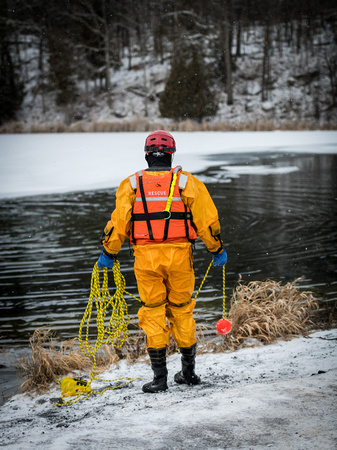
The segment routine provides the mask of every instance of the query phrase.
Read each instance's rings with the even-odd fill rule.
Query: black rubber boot
[[[166,347],[161,349],[148,348],[147,350],[150,357],[151,363],[151,367],[154,373],[154,377],[153,381],[145,384],[142,388],[143,392],[148,393],[155,393],[168,390],[167,382],[167,378],[166,357]]]
[[[180,372],[176,373],[174,377],[174,381],[179,384],[198,385],[201,381],[200,377],[195,374],[195,369],[196,347],[196,343],[190,347],[183,347],[179,348],[182,356],[181,358],[182,364],[182,369]]]

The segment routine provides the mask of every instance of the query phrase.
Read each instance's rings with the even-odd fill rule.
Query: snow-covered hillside
[[[262,101],[263,29],[258,27],[247,29],[242,32],[241,56],[233,57],[233,89],[234,103],[227,106],[227,96],[224,85],[218,80],[210,81],[212,88],[216,90],[219,106],[217,115],[209,121],[213,125],[220,122],[238,126],[250,123],[253,130],[256,122],[267,124],[266,128],[279,127],[291,127],[290,122],[296,122],[299,129],[304,122],[315,128],[321,126],[336,127],[337,120],[337,107],[333,103],[333,83],[330,65],[336,53],[332,26],[316,31],[313,37],[313,50],[301,48],[300,52],[287,42],[285,35],[275,36],[271,43],[270,60],[270,88],[267,101]],[[111,70],[112,107],[108,106],[106,94],[100,90],[96,79],[85,87],[84,82],[77,81],[80,92],[77,102],[63,108],[56,106],[53,92],[46,93],[42,96],[36,89],[38,74],[38,42],[33,38],[25,36],[22,46],[22,60],[26,61],[25,70],[25,82],[26,96],[16,119],[24,126],[23,131],[34,131],[33,124],[62,124],[78,126],[77,130],[96,131],[90,124],[100,122],[112,122],[124,124],[122,130],[128,131],[125,123],[133,122],[130,129],[134,131],[144,131],[144,121],[169,126],[171,120],[161,118],[158,105],[160,96],[164,89],[170,70],[170,59],[168,54],[163,63],[149,51],[145,60],[135,51],[130,69],[127,54],[122,61],[122,65],[119,70]],[[212,73],[214,66],[214,57],[205,40],[206,60]],[[233,54],[236,44],[234,39],[233,44]]]

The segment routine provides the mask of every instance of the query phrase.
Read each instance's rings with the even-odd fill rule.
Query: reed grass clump
[[[19,389],[23,392],[38,391],[43,391],[59,378],[70,373],[82,372],[89,372],[93,366],[93,361],[84,355],[81,350],[76,339],[59,342],[50,329],[40,328],[35,330],[33,335],[30,340],[30,353],[17,361],[16,366],[19,377],[23,381]],[[102,347],[101,351],[97,354],[97,362],[98,370],[101,370],[118,360],[115,354],[108,345]]]
[[[306,333],[312,324],[310,319],[314,311],[318,309],[318,303],[311,292],[298,290],[298,282],[302,279],[298,277],[295,281],[284,284],[271,280],[262,282],[254,281],[247,284],[239,283],[234,292],[231,302],[231,307],[228,317],[232,324],[232,331],[221,339],[220,350],[235,350],[244,345],[248,338],[256,339],[264,344],[269,344],[278,339],[289,339],[293,336]]]

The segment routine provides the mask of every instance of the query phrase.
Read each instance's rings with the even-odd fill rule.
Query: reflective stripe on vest
[[[192,216],[189,208],[185,205],[180,196],[179,189],[179,173],[182,167],[178,166],[176,168],[156,176],[145,171],[141,171],[136,174],[137,182],[136,196],[133,211],[132,241],[135,243],[139,240],[162,242],[167,240],[174,241],[174,239],[196,239],[197,235],[192,225]],[[168,202],[171,185],[174,173],[178,174],[177,181],[174,186],[172,201],[171,206],[169,211],[165,211]]]

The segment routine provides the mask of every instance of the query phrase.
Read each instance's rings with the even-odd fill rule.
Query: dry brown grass
[[[34,334],[30,340],[31,353],[15,362],[19,377],[22,381],[20,388],[20,392],[36,392],[41,393],[49,389],[50,385],[61,377],[71,374],[89,374],[93,367],[93,361],[83,354],[76,339],[59,342],[50,329],[40,328],[35,330]],[[119,360],[124,359],[130,363],[134,363],[144,359],[148,360],[146,348],[146,334],[140,329],[135,334],[129,337],[121,348],[115,348],[111,345],[103,345],[96,355],[97,366],[95,372],[98,373],[107,368],[112,364],[116,364]],[[171,336],[167,350],[167,354],[171,355],[177,352],[178,347]],[[205,345],[205,340],[203,334],[204,327],[198,326],[198,342],[203,348]]]
[[[26,128],[25,128],[24,124],[21,123],[16,121],[12,121],[8,122],[5,122],[0,128],[0,133],[3,134],[8,134],[25,133]]]
[[[288,339],[296,335],[303,334],[309,329],[312,324],[310,320],[314,311],[318,309],[318,303],[311,292],[298,290],[299,278],[293,282],[284,284],[269,279],[264,282],[254,281],[247,284],[239,284],[235,289],[231,303],[231,307],[228,317],[232,324],[232,329],[231,333],[221,338],[220,350],[234,350],[243,346],[248,338],[254,338],[265,344],[269,344],[280,338]]]
[[[23,380],[20,388],[21,392],[42,391],[48,388],[50,384],[54,382],[59,378],[70,373],[81,372],[87,372],[93,368],[93,362],[83,354],[77,343],[76,339],[69,340],[60,342],[54,338],[52,331],[44,328],[35,329],[35,331],[30,341],[31,353],[20,359],[16,362],[19,377]],[[103,346],[97,357],[97,363],[99,371],[118,360],[115,353],[107,346]]]
[[[224,122],[220,121],[211,123],[207,121],[200,123],[190,120],[175,122],[164,123],[160,122],[153,122],[140,118],[129,121],[124,121],[78,122],[68,125],[61,122],[53,123],[35,123],[28,125],[15,121],[7,122],[0,127],[0,134],[19,133],[52,133],[75,132],[79,133],[84,132],[148,132],[157,129],[164,129],[172,132],[179,131],[184,132],[207,131],[218,131],[222,132],[237,131],[262,131],[285,130],[299,131],[304,130],[333,130],[337,129],[337,125],[329,123],[319,124],[314,121],[293,121],[287,120],[277,124],[272,120],[264,120],[236,123]]]
[[[215,335],[215,326],[197,325],[198,352],[213,351],[220,352],[229,350],[233,351],[252,344],[246,341],[250,337],[264,344],[269,344],[278,339],[289,339],[295,335],[304,334],[312,327],[311,317],[318,308],[318,303],[310,291],[301,291],[298,287],[299,278],[293,282],[284,285],[280,282],[269,280],[263,282],[255,281],[247,284],[239,283],[233,294],[230,311],[227,317],[232,322],[232,332],[225,336]],[[36,330],[30,340],[31,354],[19,359],[16,363],[19,375],[24,380],[21,386],[23,392],[37,391],[41,392],[45,390],[59,378],[71,374],[89,374],[93,367],[92,360],[83,355],[76,339],[60,342],[56,340],[50,330],[42,328]],[[126,340],[122,348],[117,349],[110,345],[103,345],[96,356],[98,373],[121,359],[125,359],[129,362],[133,363],[147,358],[145,333],[139,329]],[[176,353],[178,349],[175,342],[171,337],[167,352],[168,355]]]

